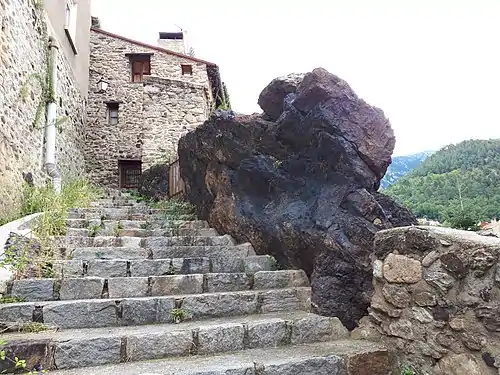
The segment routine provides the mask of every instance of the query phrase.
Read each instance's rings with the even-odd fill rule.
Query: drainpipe
[[[52,178],[54,190],[59,194],[61,191],[61,177],[58,169],[56,165],[56,130],[57,108],[55,93],[57,89],[57,59],[58,47],[54,38],[50,36],[49,41],[50,58],[49,69],[49,89],[53,91],[49,93],[50,97],[47,104],[47,111],[45,133],[45,168],[48,175]]]

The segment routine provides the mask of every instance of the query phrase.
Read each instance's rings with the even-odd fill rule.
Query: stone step
[[[64,260],[55,262],[54,267],[57,278],[70,277],[97,276],[106,278],[115,277],[127,277],[160,276],[174,274],[213,273],[240,273],[253,274],[259,271],[270,271],[274,269],[275,265],[275,261],[273,257],[266,255],[238,258],[234,257],[226,259],[202,257],[192,258],[154,259],[142,259],[138,260],[130,259],[123,259],[103,260],[99,259],[89,260]]]
[[[198,229],[184,228],[176,228],[152,230],[144,229],[123,229],[118,231],[114,228],[110,228],[105,230],[99,229],[96,237],[100,237],[104,236],[111,237],[138,237],[142,238],[149,237],[161,237],[184,236],[204,236],[208,237],[213,236],[219,236],[215,229],[209,228]],[[91,233],[87,228],[68,228],[67,233],[67,237],[88,237],[96,233],[94,229]]]
[[[82,236],[70,236],[66,237],[60,237],[54,238],[54,246],[61,249],[74,249],[80,247],[143,247],[144,242],[143,237],[137,236],[98,236],[94,237]],[[227,246],[236,245],[234,240],[230,235],[218,236],[215,231],[203,229],[203,235],[191,235],[167,236],[168,240],[164,242],[169,246]],[[155,234],[178,234],[163,231]]]
[[[100,207],[82,208],[70,209],[68,212],[68,219],[88,219],[121,220],[142,220],[165,217],[165,210],[159,209],[152,209],[145,206],[133,206],[135,207],[115,208],[117,207],[109,208],[98,208]]]
[[[98,230],[113,230],[117,229],[121,230],[138,229],[147,229],[151,230],[160,229],[205,229],[209,228],[207,221],[196,220],[192,221],[171,220],[167,220],[163,218],[155,218],[151,220],[112,220],[90,219],[67,219],[67,226],[70,228],[98,228]]]
[[[225,354],[211,355],[200,355],[159,360],[125,363],[86,368],[84,374],[89,375],[255,375],[388,375],[391,371],[391,361],[389,351],[380,344],[367,341],[344,340],[314,343],[274,348],[263,348],[243,350]],[[82,375],[82,371],[78,369],[50,372],[51,375]]]
[[[7,324],[16,324],[32,322],[42,322],[49,325],[55,325],[61,329],[106,327],[172,323],[171,313],[174,308],[178,309],[194,320],[277,312],[310,311],[311,305],[311,289],[306,287],[297,287],[284,289],[266,290],[256,290],[233,292],[198,294],[161,297],[153,297],[58,301],[27,302],[0,304],[0,322]]]
[[[281,271],[259,271],[251,275],[244,273],[214,273],[135,277],[114,277],[110,278],[96,277],[89,277],[54,279],[27,279],[15,280],[10,283],[11,291],[10,296],[21,299],[27,302],[61,300],[71,300],[113,298],[128,298],[166,296],[182,294],[189,294],[212,293],[257,290],[284,289],[294,287],[309,287],[309,281],[304,271],[300,270],[283,270]]]
[[[155,247],[154,249],[138,247],[90,247],[76,248],[68,255],[73,259],[89,260],[94,259],[158,259],[181,258],[192,258],[201,257],[220,258],[243,257],[256,255],[251,244],[242,244],[233,246],[175,246]]]
[[[282,347],[307,343],[322,342],[349,338],[349,332],[337,318],[325,317],[303,312],[255,315],[211,320],[199,322],[182,322],[178,324],[168,324],[144,326],[65,330],[55,332],[27,333],[11,333],[2,335],[2,339],[8,342],[7,353],[11,352],[29,362],[36,362],[45,370],[79,368],[100,365],[197,355],[207,355],[248,349]]]

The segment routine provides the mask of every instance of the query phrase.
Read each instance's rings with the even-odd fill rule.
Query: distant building
[[[205,121],[217,103],[216,99],[224,95],[222,85],[216,64],[186,55],[186,32],[159,32],[158,46],[149,45],[92,27],[90,41],[90,87],[88,99],[86,135],[86,168],[96,182],[111,187],[132,188],[136,186],[141,171],[163,161],[176,158],[177,144],[180,137]],[[105,81],[106,90],[100,90],[99,81]]]
[[[99,20],[91,15],[91,0],[0,0],[0,195],[4,198],[0,210],[0,216],[5,216],[20,202],[23,174],[32,176],[35,184],[61,176],[63,181],[88,172],[94,181],[110,187],[134,187],[141,171],[160,161],[175,157],[179,138],[186,132],[201,124],[213,109],[226,100],[226,93],[216,64],[193,57],[192,49],[188,46],[186,32],[159,32],[157,46],[148,45],[102,30]],[[46,129],[50,128],[46,117],[48,97],[53,97],[52,105],[57,131],[51,133],[49,141]],[[51,53],[55,53],[56,80],[53,96],[46,79],[51,75]],[[49,172],[47,154],[54,167]]]

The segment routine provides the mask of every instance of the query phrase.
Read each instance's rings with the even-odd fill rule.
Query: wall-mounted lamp
[[[103,77],[101,77],[97,83],[98,88],[98,92],[102,93],[106,91],[108,87],[108,82],[103,79]]]

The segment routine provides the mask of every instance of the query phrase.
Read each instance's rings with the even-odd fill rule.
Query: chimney
[[[159,32],[158,46],[178,53],[187,54],[187,44],[186,31],[181,31],[179,32]]]
[[[97,17],[91,16],[91,26],[95,28],[101,28],[101,24],[99,18]]]

